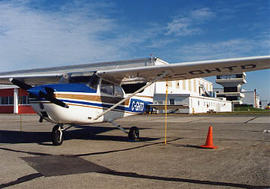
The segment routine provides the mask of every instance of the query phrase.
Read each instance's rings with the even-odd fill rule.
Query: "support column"
[[[18,108],[18,104],[19,98],[18,100],[19,95],[19,91],[18,88],[14,88],[14,114],[18,114],[19,113]]]

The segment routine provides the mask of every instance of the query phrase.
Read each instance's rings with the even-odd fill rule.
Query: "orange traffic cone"
[[[199,146],[203,148],[216,149],[217,147],[218,146],[214,146],[213,143],[212,128],[212,126],[209,127],[209,128],[207,137],[205,145],[204,145]]]

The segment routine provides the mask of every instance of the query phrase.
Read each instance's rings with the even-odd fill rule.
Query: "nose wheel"
[[[55,125],[52,130],[51,136],[52,140],[52,143],[55,145],[61,145],[63,142],[63,127],[60,125]]]

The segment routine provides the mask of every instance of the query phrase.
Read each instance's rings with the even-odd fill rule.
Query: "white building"
[[[261,100],[260,106],[263,110],[264,109],[270,106],[270,101],[268,100]]]
[[[217,83],[223,86],[223,91],[216,91],[217,98],[218,97],[223,97],[233,102],[233,104],[243,104],[243,100],[241,100],[245,97],[241,90],[243,84],[247,83],[246,78],[246,74],[244,73],[239,73],[241,74],[224,75],[220,75],[216,77],[216,83]]]
[[[249,105],[251,105],[255,108],[260,108],[260,98],[258,94],[256,92],[256,88],[254,91],[250,91],[242,90],[243,95],[244,93],[243,104]]]
[[[177,81],[171,81],[167,82],[168,88],[168,99],[167,103],[169,112],[190,113],[204,113],[213,111],[216,112],[232,112],[232,101],[226,101],[225,98],[221,99],[215,98],[213,94],[213,85],[211,82],[201,78],[196,78],[194,79],[183,80]],[[166,85],[166,82],[157,82],[155,88],[154,103],[153,107],[159,109],[158,112],[163,112],[163,108],[165,103]]]

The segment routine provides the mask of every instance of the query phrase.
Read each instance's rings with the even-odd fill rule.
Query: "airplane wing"
[[[73,76],[90,76],[98,70],[112,70],[125,67],[133,67],[137,65],[138,68],[138,63],[148,64],[146,62],[151,62],[151,58],[144,58],[140,59],[120,61],[106,62],[84,64],[78,65],[74,65],[55,67],[43,68],[23,70],[20,70],[8,72],[4,72],[0,73],[0,84],[11,84],[9,79],[16,79],[22,81],[31,85],[38,85],[52,83],[59,83],[59,80],[66,79]]]
[[[207,61],[187,62],[171,64],[155,65],[151,64],[146,66],[141,66],[137,67],[132,65],[126,66],[113,66],[115,62],[104,63],[100,65],[96,64],[90,64],[70,66],[38,69],[25,70],[10,72],[0,73],[0,84],[10,84],[9,80],[11,78],[20,80],[31,85],[35,85],[51,83],[55,83],[64,78],[74,75],[84,76],[85,75],[90,75],[94,73],[104,79],[118,84],[125,83],[125,81],[142,82],[153,81],[158,79],[158,81],[187,79],[212,76],[217,75],[224,75],[266,69],[270,69],[270,56],[258,56],[260,57],[237,58],[231,59],[211,60]],[[139,61],[153,61],[152,57],[145,59],[139,59],[134,62]],[[121,64],[125,64],[125,61],[122,61]],[[155,62],[159,58],[154,58]]]
[[[98,71],[97,75],[109,81],[113,81],[116,83],[120,83],[128,79],[136,78],[139,80],[152,81],[156,79],[159,75],[164,74],[165,76],[157,80],[160,81],[189,79],[194,78],[205,77],[219,75],[227,75],[251,71],[266,69],[270,69],[270,56],[262,56],[258,57],[254,57],[240,58],[229,59],[213,60],[205,61],[189,62],[170,64],[155,66],[142,67],[125,69],[120,69],[104,71]]]

